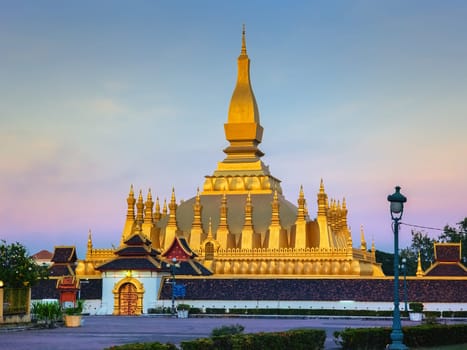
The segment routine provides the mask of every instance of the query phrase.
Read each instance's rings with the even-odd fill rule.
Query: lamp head
[[[395,190],[396,191],[392,195],[388,195],[387,199],[390,203],[390,208],[391,216],[393,220],[395,219],[400,220],[402,216],[403,212],[404,203],[407,201],[407,198],[403,195],[400,192],[401,187],[396,185]]]

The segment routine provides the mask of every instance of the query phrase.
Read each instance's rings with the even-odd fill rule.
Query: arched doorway
[[[114,308],[113,315],[141,315],[143,312],[143,297],[145,292],[142,283],[138,280],[134,278],[130,277],[126,277],[119,282],[114,285],[113,293],[114,295]]]
[[[125,283],[120,287],[119,292],[119,305],[120,315],[136,315],[138,307],[138,296],[136,286],[131,283]]]

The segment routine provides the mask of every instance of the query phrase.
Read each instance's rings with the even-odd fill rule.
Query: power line
[[[419,228],[433,230],[444,231],[444,229],[431,227],[424,226],[412,224],[407,223],[403,222],[400,222],[400,224],[407,226]]]

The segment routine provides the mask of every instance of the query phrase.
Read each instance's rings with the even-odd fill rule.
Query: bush
[[[467,324],[459,324],[457,325],[424,325],[412,327],[403,327],[402,330],[404,334],[404,344],[411,347],[436,346],[467,343]],[[361,328],[350,329],[348,328],[342,331],[338,331],[334,332],[334,337],[336,342],[343,350],[378,349],[384,349],[386,345],[391,342],[390,338],[391,328]]]
[[[290,315],[311,316],[322,315],[331,316],[335,315],[342,316],[392,316],[393,310],[368,310],[336,309],[299,309],[259,308],[230,308],[228,313],[236,315]],[[205,314],[226,314],[225,308],[205,308]],[[190,310],[190,314],[200,314],[202,310],[194,308]]]
[[[154,308],[148,308],[147,313],[150,314],[170,314],[171,312],[171,308],[169,307],[158,307]]]
[[[284,349],[305,350],[319,350],[324,349],[324,343],[326,338],[326,334],[324,330],[317,330],[308,329],[304,330],[296,330],[281,332],[268,333],[246,334],[227,335],[214,337],[207,339],[199,339],[191,341],[184,341],[181,344],[183,350],[222,350],[245,349],[257,349],[280,350]]]
[[[211,333],[211,337],[229,335],[241,334],[244,330],[244,326],[243,326],[239,324],[234,324],[236,325],[226,325],[216,328],[213,329]]]
[[[74,307],[67,307],[63,310],[66,315],[81,315],[83,311],[84,303],[84,301],[80,299],[78,300],[77,300]]]
[[[181,304],[178,304],[176,308],[178,309],[176,310],[188,310],[188,312],[191,308],[191,305],[187,304],[179,303]]]
[[[51,328],[55,327],[57,321],[61,320],[62,316],[62,310],[58,302],[36,302],[32,304],[31,313],[34,319],[38,321],[43,321],[44,326]]]
[[[417,313],[421,313],[422,312],[424,307],[423,303],[419,302],[410,302],[409,305],[409,309],[413,312]]]
[[[103,349],[105,350],[177,350],[176,346],[170,343],[163,344],[158,342],[153,342],[149,343],[138,343],[113,346]]]
[[[354,328],[352,329],[348,328],[341,331],[334,332],[334,336],[336,344],[340,345],[343,350],[383,349],[391,342],[390,339],[391,328]]]

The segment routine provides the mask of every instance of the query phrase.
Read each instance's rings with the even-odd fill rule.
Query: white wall
[[[145,292],[143,296],[143,313],[147,313],[148,308],[152,308],[155,307],[162,276],[156,272],[142,271],[131,271],[131,278],[137,279],[143,286]],[[123,279],[127,278],[128,271],[117,271],[113,272],[107,272],[103,273],[102,294],[102,302],[100,307],[96,314],[103,315],[112,313],[114,309],[114,296],[113,292],[115,285]]]
[[[307,309],[323,309],[354,310],[371,310],[392,311],[394,306],[392,302],[359,302],[347,300],[337,301],[268,301],[264,300],[258,301],[249,301],[201,300],[186,300],[182,301],[176,301],[176,304],[182,302],[201,309],[206,308],[225,308],[223,309],[256,308]],[[467,310],[467,303],[424,303],[424,311],[462,311]],[[171,300],[165,300],[163,301],[158,301],[158,306],[163,307],[171,307]],[[404,302],[401,302],[399,306],[401,310],[404,310]]]

